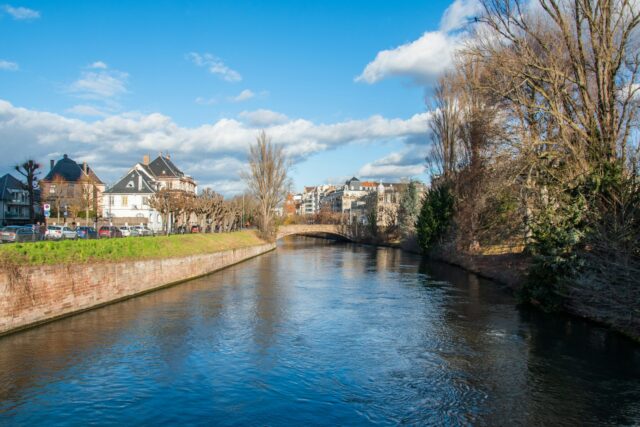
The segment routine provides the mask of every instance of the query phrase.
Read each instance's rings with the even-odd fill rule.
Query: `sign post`
[[[50,204],[46,203],[44,204],[43,205],[43,211],[45,219],[45,229],[48,224],[48,219],[50,216]]]

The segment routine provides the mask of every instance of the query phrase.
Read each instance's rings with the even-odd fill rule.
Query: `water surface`
[[[584,321],[517,309],[511,296],[496,285],[448,265],[426,263],[416,256],[392,249],[367,247],[307,238],[286,239],[274,252],[193,281],[0,339],[0,425],[162,425],[421,425],[631,425],[640,423],[640,348],[616,334]]]

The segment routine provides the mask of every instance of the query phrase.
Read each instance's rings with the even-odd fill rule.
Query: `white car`
[[[138,231],[135,226],[122,226],[118,228],[120,228],[123,237],[136,237],[140,235]]]
[[[138,233],[139,236],[149,236],[153,235],[153,233],[150,229],[143,226],[133,226],[132,228],[136,229]]]
[[[45,239],[52,240],[70,239],[73,240],[77,239],[77,235],[76,231],[72,230],[68,227],[64,226],[48,226],[45,235]]]

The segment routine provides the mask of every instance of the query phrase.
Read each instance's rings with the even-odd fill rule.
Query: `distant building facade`
[[[402,194],[407,188],[408,183],[386,183],[371,181],[362,181],[357,178],[353,177],[340,186],[329,186],[305,187],[305,191],[301,195],[304,208],[301,214],[316,214],[322,211],[326,212],[337,213],[343,216],[345,221],[349,223],[356,222],[365,225],[370,219],[370,214],[375,208],[376,214],[376,221],[379,226],[390,226],[396,224],[399,205]],[[427,188],[422,184],[418,183],[418,191],[421,195]]]
[[[13,225],[21,225],[30,223],[29,194],[23,183],[11,175],[7,174],[0,178],[0,226]],[[34,204],[37,204],[37,200]]]
[[[45,177],[39,181],[42,201],[50,204],[56,215],[62,217],[62,210],[70,215],[76,216],[81,212],[92,211],[95,216],[99,214],[101,207],[102,194],[105,189],[105,185],[85,161],[80,164],[73,160],[66,153],[59,161],[50,160],[50,169]]]

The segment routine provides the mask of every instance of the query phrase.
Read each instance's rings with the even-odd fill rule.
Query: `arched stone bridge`
[[[293,235],[303,235],[326,234],[337,236],[350,240],[352,240],[352,236],[351,236],[347,226],[342,225],[324,224],[295,224],[291,225],[284,225],[279,227],[277,233],[277,239],[280,239],[286,236]]]

